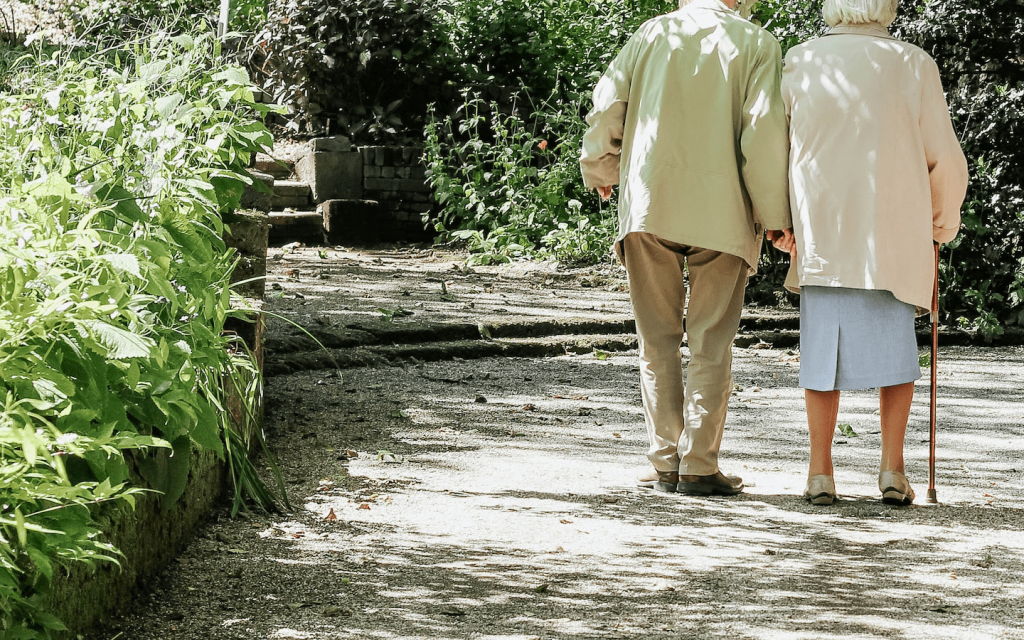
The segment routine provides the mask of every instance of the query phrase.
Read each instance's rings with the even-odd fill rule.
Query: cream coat
[[[798,255],[785,285],[794,291],[805,285],[887,290],[924,313],[930,308],[934,283],[933,240],[944,244],[957,236],[968,177],[966,161],[951,123],[936,64],[924,50],[892,38],[881,24],[836,27],[826,36],[793,48],[787,55],[783,78],[783,94],[790,123],[790,191]]]
[[[728,253],[743,258],[754,273],[761,247],[762,228],[779,229],[791,227],[786,178],[788,145],[785,116],[780,94],[781,48],[769,33],[746,20],[718,0],[695,0],[682,9],[647,21],[629,40],[594,89],[594,108],[586,118],[590,127],[583,140],[581,168],[587,187],[620,185],[618,241],[630,232],[647,232],[676,243]]]

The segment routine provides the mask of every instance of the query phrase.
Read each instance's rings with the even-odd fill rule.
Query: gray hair
[[[862,24],[869,23],[879,23],[885,26],[890,25],[895,19],[899,0],[825,0],[822,12],[825,21],[829,26]]]

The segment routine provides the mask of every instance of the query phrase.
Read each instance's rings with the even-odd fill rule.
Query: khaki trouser
[[[718,457],[732,385],[732,345],[739,323],[749,267],[744,260],[730,254],[672,243],[647,233],[631,233],[624,238],[619,249],[627,271],[638,336],[640,364],[640,379],[645,420],[650,441],[649,458],[658,471],[677,471],[683,475],[711,475],[718,471]],[[684,314],[690,356],[684,384],[680,349],[684,333]],[[687,309],[684,265],[689,274],[690,295]]]

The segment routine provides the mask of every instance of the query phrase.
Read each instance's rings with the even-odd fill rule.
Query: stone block
[[[281,180],[274,180],[273,190],[275,195],[285,197],[308,197],[311,193],[311,189],[308,183],[303,181]]]
[[[266,268],[267,262],[265,254],[263,256],[247,255],[241,254],[231,275],[232,291],[246,297],[261,299],[265,296],[266,280]]]
[[[382,167],[374,165],[364,165],[363,172],[364,179],[367,178],[377,178],[381,177]]]
[[[258,369],[263,371],[264,353],[263,345],[265,340],[266,322],[262,312],[263,300],[245,297],[242,307],[243,311],[240,316],[232,316],[225,320],[225,333],[235,336],[243,343],[253,355]],[[243,415],[232,415],[234,424],[245,424]]]
[[[385,151],[387,150],[383,147],[375,147],[375,156],[374,163],[379,166],[383,166],[386,162],[386,157]]]
[[[295,241],[310,244],[319,244],[324,242],[324,233],[322,217],[317,211],[304,211],[302,212],[273,212],[270,216],[271,227],[268,242],[273,245],[281,245]]]
[[[294,162],[275,159],[271,157],[259,157],[254,161],[254,166],[256,170],[270,175],[277,179],[287,179],[292,175],[294,168]]]
[[[353,149],[349,139],[344,136],[339,135],[335,136],[310,139],[309,147],[311,152],[325,152],[348,153]]]
[[[357,199],[335,199],[320,203],[317,210],[322,214],[323,224],[329,243],[346,245],[377,242],[383,239],[381,222],[387,214],[377,201]]]
[[[385,166],[381,168],[381,178],[396,178],[396,167],[392,166]]]
[[[224,238],[227,247],[236,249],[240,259],[231,277],[231,283],[235,283],[252,280],[244,284],[235,286],[234,290],[242,295],[255,298],[262,298],[265,290],[266,258],[269,230],[269,216],[259,211],[236,211],[226,226]]]
[[[406,166],[400,166],[395,169],[395,177],[406,179],[410,177],[411,169],[413,168]]]
[[[363,167],[363,154],[359,152],[328,152],[318,151],[307,154],[296,163],[296,174],[311,187],[313,201],[317,203],[332,199],[357,199],[362,197]]]
[[[228,248],[236,248],[240,253],[248,255],[265,255],[269,222],[267,214],[260,211],[250,210],[236,210],[225,227],[224,240]]]
[[[271,200],[272,208],[275,209],[302,209],[310,205],[310,200],[308,196],[282,196],[274,195]]]
[[[362,147],[358,150],[362,155],[364,165],[371,165],[375,164],[375,154],[376,148],[372,147]]]
[[[253,185],[245,185],[239,206],[243,209],[249,209],[261,211],[265,213],[270,211],[272,203],[274,180],[274,176],[257,170],[249,170],[249,174],[253,180]]]

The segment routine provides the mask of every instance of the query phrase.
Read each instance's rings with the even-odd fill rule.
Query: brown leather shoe
[[[726,476],[720,471],[715,474],[706,476],[686,475],[680,475],[676,487],[676,491],[685,495],[704,496],[716,495],[729,496],[738,494],[743,491],[744,486],[741,478],[734,476]]]
[[[675,492],[679,477],[676,471],[659,471],[651,466],[637,475],[636,480],[639,487],[651,488],[657,491],[668,492]]]

